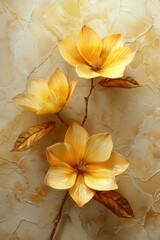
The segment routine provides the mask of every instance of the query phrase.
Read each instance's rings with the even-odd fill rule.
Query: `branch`
[[[49,240],[54,240],[54,237],[58,226],[62,216],[62,213],[64,206],[69,194],[68,191],[67,191],[62,201],[58,214],[54,220],[54,226],[51,233]]]
[[[67,127],[69,127],[69,126],[60,115],[60,113],[58,111],[56,114],[62,123]]]
[[[87,119],[88,113],[88,107],[89,99],[94,87],[93,82],[94,79],[92,77],[91,82],[91,84],[89,93],[87,97],[85,97],[85,107],[86,105],[85,110],[85,114],[81,125],[82,127],[85,123]]]

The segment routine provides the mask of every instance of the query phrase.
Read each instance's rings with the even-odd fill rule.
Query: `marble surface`
[[[78,78],[74,68],[65,62],[62,58],[56,44],[57,39],[69,38],[75,41],[82,26],[86,24],[95,30],[102,37],[109,33],[123,33],[126,44],[138,52],[134,60],[126,70],[126,74],[136,79],[142,87],[135,89],[108,89],[98,86],[94,89],[89,102],[89,112],[85,127],[90,133],[108,132],[112,134],[115,150],[128,158],[130,162],[130,166],[126,172],[118,178],[119,191],[127,198],[131,205],[135,215],[135,219],[123,219],[116,216],[99,203],[93,200],[80,209],[70,198],[68,200],[64,210],[61,224],[57,232],[55,240],[134,240],[160,240],[160,132],[160,43],[160,0],[154,0],[61,0],[57,1],[51,0],[0,0],[0,47],[1,51],[0,58],[1,73],[0,78],[0,110],[1,114],[0,123],[1,132],[0,145],[0,240],[36,240],[41,239],[48,240],[53,226],[53,221],[60,206],[61,200],[65,192],[54,190],[44,185],[43,181],[49,166],[46,160],[45,148],[54,143],[63,140],[66,129],[54,115],[37,116],[33,113],[24,110],[12,103],[12,98],[16,95],[25,91],[28,84],[32,79],[39,78],[47,79],[57,67],[61,68],[70,80],[79,79],[78,86],[69,105],[61,113],[69,124],[73,120],[78,122],[82,121],[84,114],[84,98],[89,92],[89,80]],[[54,131],[43,139],[32,149],[21,153],[10,152],[18,135],[26,128],[48,120],[53,120],[57,123]]]

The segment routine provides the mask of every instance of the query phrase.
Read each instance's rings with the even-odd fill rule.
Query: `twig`
[[[92,77],[91,82],[90,89],[89,93],[87,97],[85,97],[85,107],[86,105],[85,110],[85,114],[81,125],[82,127],[85,123],[87,119],[88,111],[88,105],[90,96],[94,87],[93,82],[94,79]]]
[[[67,191],[62,201],[58,214],[55,219],[54,222],[54,226],[51,233],[49,240],[54,240],[54,237],[58,226],[62,216],[62,213],[64,206],[69,194],[68,191]]]
[[[69,127],[69,126],[60,115],[59,111],[57,114],[56,112],[56,114],[62,123],[67,127]]]

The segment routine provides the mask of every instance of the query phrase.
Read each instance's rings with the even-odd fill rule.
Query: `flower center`
[[[96,59],[95,60],[92,64],[91,69],[96,72],[100,71],[101,69],[102,63],[102,59],[99,57]]]
[[[80,161],[75,167],[76,171],[79,173],[84,174],[86,170],[86,162],[82,161]]]

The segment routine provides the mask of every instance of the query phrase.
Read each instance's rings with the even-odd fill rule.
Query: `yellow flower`
[[[120,174],[127,169],[129,164],[127,160],[121,155],[117,153],[112,152],[113,145],[110,134],[97,134],[90,136],[84,128],[73,122],[68,129],[65,136],[64,143],[57,143],[47,148],[47,154],[48,160],[51,166],[47,174],[45,179],[45,183],[49,186],[56,189],[68,189],[71,196],[76,202],[80,207],[89,201],[94,195],[96,190],[100,190],[105,191],[110,190],[117,189],[117,186],[115,176]]]
[[[29,86],[27,94],[20,94],[13,98],[14,103],[26,109],[34,112],[37,114],[43,114],[56,113],[60,111],[63,107],[63,106],[69,102],[73,93],[75,87],[77,83],[77,80],[72,81],[70,85],[68,85],[67,79],[63,73],[60,69],[56,69],[56,70],[52,75],[48,81],[42,79],[32,80]]]
[[[114,34],[107,36],[101,40],[97,34],[90,28],[84,25],[82,29],[79,34],[78,39],[77,46],[71,41],[67,39],[58,41],[58,45],[62,56],[68,62],[72,65],[76,67],[77,74],[81,77],[86,78],[92,78],[100,76],[110,78],[114,78],[123,77],[125,68],[133,59],[136,54],[128,47],[124,47],[121,34]]]

